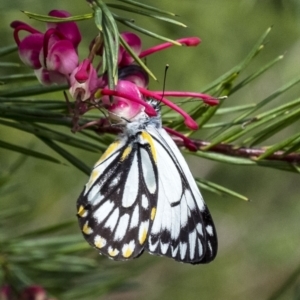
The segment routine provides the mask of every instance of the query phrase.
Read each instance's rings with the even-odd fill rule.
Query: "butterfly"
[[[177,146],[162,126],[159,103],[153,100],[148,101],[157,112],[157,116],[149,117],[145,112],[141,112],[131,120],[123,120],[122,132],[118,137],[108,148],[94,166],[89,179],[77,201],[77,214],[80,227],[86,240],[102,254],[114,260],[127,260],[139,257],[145,249],[151,254],[170,257],[180,262],[196,264],[210,262],[215,258],[217,251],[217,237],[215,227],[208,209],[186,162]]]

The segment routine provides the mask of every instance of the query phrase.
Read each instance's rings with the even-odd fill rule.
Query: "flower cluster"
[[[104,46],[101,38],[97,37],[91,42],[89,56],[79,63],[77,48],[81,40],[81,35],[75,22],[55,23],[47,23],[47,31],[43,33],[20,21],[15,21],[11,25],[14,29],[14,37],[19,49],[19,56],[25,64],[34,69],[39,81],[44,85],[68,83],[71,96],[75,99],[75,111],[76,119],[91,108],[98,107],[107,109],[109,113],[129,120],[144,110],[149,116],[153,116],[157,113],[146,100],[150,98],[158,100],[183,116],[187,127],[194,130],[198,128],[197,124],[186,112],[165,97],[191,97],[200,99],[209,105],[218,105],[218,100],[206,94],[174,91],[148,91],[149,76],[136,62],[123,46],[119,46],[118,61],[118,82],[113,90],[108,87],[107,72],[100,74],[102,58]],[[121,33],[122,38],[133,50],[138,57],[142,58],[172,46],[174,44],[167,42],[142,51],[142,41],[136,34],[129,32]],[[200,43],[200,39],[196,37],[189,37],[176,40],[181,44],[187,46],[196,46]],[[48,15],[63,18],[71,15],[66,11],[53,10]],[[29,34],[21,40],[19,35],[21,31],[25,31]],[[170,133],[180,136],[176,131],[169,130]],[[95,60],[99,60],[96,66]]]
[[[37,285],[33,285],[26,287],[19,292],[7,285],[0,287],[0,299],[3,300],[56,300],[53,298],[48,298],[47,295],[46,291],[42,287]]]
[[[81,35],[77,26],[74,22],[62,23],[47,23],[46,26],[47,29],[45,33],[41,32],[27,24],[19,21],[13,21],[10,26],[14,29],[14,38],[18,46],[20,58],[25,64],[33,69],[38,79],[42,84],[47,85],[54,83],[61,84],[69,81],[69,76],[78,64],[78,59],[77,48],[81,40]],[[49,13],[49,16],[64,18],[71,16],[68,12],[60,10],[54,10]],[[20,32],[24,31],[30,33],[22,39],[20,39]]]

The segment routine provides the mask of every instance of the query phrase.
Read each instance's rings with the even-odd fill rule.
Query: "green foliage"
[[[245,59],[202,89],[202,92],[209,93],[220,98],[220,105],[212,108],[188,98],[181,106],[200,124],[200,129],[193,133],[185,127],[181,117],[167,109],[163,109],[163,120],[165,125],[182,132],[193,138],[199,149],[194,153],[184,150],[186,154],[232,165],[265,167],[292,172],[298,174],[300,170],[300,135],[294,125],[298,122],[300,113],[300,99],[284,98],[284,102],[278,104],[278,98],[283,96],[300,81],[300,77],[295,78],[262,99],[246,104],[230,104],[223,108],[224,104],[229,102],[231,96],[246,89],[248,85],[263,78],[264,74],[284,58],[283,54],[247,74],[247,69],[258,55],[267,50],[266,39],[271,31],[270,27],[257,41]],[[104,259],[90,255],[89,247],[81,237],[70,233],[74,222],[72,221],[19,234],[14,221],[28,213],[29,207],[8,208],[3,206],[0,210],[1,227],[0,240],[0,262],[2,269],[0,276],[1,280],[18,288],[35,283],[39,283],[56,295],[61,295],[62,299],[92,299],[124,285],[127,278],[141,271],[141,266],[126,269],[121,267],[108,268]],[[102,153],[113,139],[112,135],[106,133],[99,135],[96,127],[89,127],[75,135],[69,131],[72,126],[72,116],[62,94],[68,86],[43,87],[38,85],[32,73],[14,73],[0,77],[3,85],[0,89],[0,125],[4,128],[12,128],[32,135],[49,147],[49,154],[32,150],[30,146],[16,145],[15,141],[0,141],[1,148],[61,165],[69,164],[89,175],[89,169],[84,159],[73,154],[70,148],[77,149],[91,153]],[[117,65],[118,41],[131,53],[130,47],[119,36],[119,32],[115,21],[155,38],[176,43],[175,41],[144,28],[133,24],[132,20],[111,11],[111,8],[145,16],[182,27],[185,25],[174,20],[175,14],[130,0],[119,1],[125,4],[106,3],[100,1],[90,1],[93,12],[72,17],[67,20],[87,20],[95,18],[94,36],[99,30],[103,35],[105,47],[105,58],[103,65],[108,69],[110,86],[113,87],[117,80]],[[248,200],[246,196],[208,180],[199,177],[196,182],[201,188],[218,195]],[[1,68],[10,68],[17,65],[5,60],[8,55],[17,54],[15,45],[0,48]],[[270,299],[277,299],[300,277],[298,267]],[[4,194],[11,181],[12,175],[8,172],[0,177],[1,190]],[[44,22],[59,21],[55,18],[33,13],[23,12],[30,17]],[[79,125],[83,126],[89,122],[98,120],[100,116],[90,113],[79,119]],[[145,67],[147,72],[156,78],[143,61],[135,57],[136,62]],[[18,84],[26,81],[26,86]],[[201,141],[198,136],[206,136]],[[179,147],[184,145],[178,140]]]
[[[192,99],[188,99],[181,105],[198,123],[201,128],[197,131],[191,132],[184,126],[181,116],[175,114],[169,110],[163,111],[163,120],[167,126],[192,136],[198,136],[200,131],[208,128],[212,131],[205,142],[195,139],[200,145],[198,151],[191,154],[227,163],[265,166],[277,169],[295,172],[299,172],[300,155],[299,151],[300,135],[297,133],[271,144],[263,144],[272,138],[276,139],[281,132],[298,121],[300,112],[300,99],[293,100],[264,111],[261,110],[295,85],[300,81],[299,77],[279,88],[267,97],[254,104],[245,106],[235,105],[222,110],[222,104],[230,99],[220,98],[220,105],[213,108],[195,101],[190,105]],[[0,91],[0,117],[0,124],[33,134],[83,172],[88,173],[89,169],[82,160],[76,158],[65,149],[57,145],[55,141],[70,146],[94,152],[103,153],[111,139],[105,141],[96,134],[95,127],[88,127],[89,135],[79,138],[70,133],[64,133],[59,129],[63,126],[70,128],[72,121],[72,116],[68,110],[67,103],[55,100],[29,99],[25,96],[35,96],[66,89],[65,86],[46,87],[29,84],[16,90],[11,88],[19,78],[10,77],[5,82],[5,88]],[[244,60],[202,90],[216,96],[229,96],[243,88],[253,81],[257,79],[283,58],[283,55],[276,58],[240,82],[235,83],[251,62],[265,47],[264,42],[271,29],[267,29]],[[3,141],[2,147],[10,148],[21,153],[27,153],[42,159],[57,161],[50,157],[21,148]],[[91,121],[97,121],[98,115],[86,115],[79,120],[79,125],[83,126]],[[227,122],[211,122],[221,115],[226,117]],[[231,115],[239,112],[239,115],[232,118]],[[59,126],[52,130],[53,125]],[[262,145],[258,149],[256,145]],[[260,113],[255,113],[260,109]]]
[[[126,287],[129,274],[138,273],[140,267],[133,267],[129,270],[122,268],[122,264],[118,265],[113,268],[108,268],[107,263],[107,259],[99,256],[96,252],[90,255],[90,246],[84,241],[80,235],[70,233],[70,229],[76,225],[74,220],[68,221],[50,226],[29,231],[23,229],[24,224],[17,221],[21,219],[26,220],[26,216],[30,211],[31,208],[27,205],[9,208],[0,203],[0,280],[1,284],[7,284],[17,291],[27,286],[40,284],[48,291],[55,295],[60,295],[60,299],[94,299],[113,290]],[[14,172],[22,166],[23,158],[18,161],[6,172],[0,174],[0,197],[3,198],[11,184]],[[146,267],[147,261],[144,266]]]

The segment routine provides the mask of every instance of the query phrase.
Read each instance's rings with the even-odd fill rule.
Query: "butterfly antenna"
[[[162,99],[164,96],[166,85],[167,72],[169,68],[169,64],[166,64],[164,72],[163,88],[162,98],[161,96]],[[161,104],[162,100],[160,100],[159,104]]]

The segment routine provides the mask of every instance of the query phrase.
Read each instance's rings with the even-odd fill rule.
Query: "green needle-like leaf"
[[[18,50],[18,46],[16,45],[9,45],[11,46],[1,47],[0,50],[0,57],[2,57],[9,54],[17,51]]]
[[[253,138],[250,138],[245,141],[247,143],[251,143],[251,146],[254,146],[264,141],[277,133],[283,129],[294,123],[299,120],[300,112],[300,108],[293,112],[289,113],[288,112],[281,116],[275,119],[274,123],[273,123],[266,125],[264,129],[259,132],[259,133],[255,134]]]
[[[273,146],[268,148],[265,152],[264,154],[260,155],[257,159],[258,161],[266,158],[271,155],[277,151],[281,150],[288,146],[294,141],[300,137],[300,133],[297,133],[286,139],[278,143]]]
[[[40,139],[51,148],[56,152],[63,157],[68,161],[74,166],[84,173],[88,175],[90,175],[90,173],[91,169],[87,166],[80,160],[70,153],[61,147],[56,144],[51,140],[50,139],[38,136],[39,140]]]
[[[30,18],[40,21],[45,22],[63,23],[73,21],[80,21],[87,20],[93,18],[93,14],[92,13],[79,15],[67,17],[65,18],[56,17],[45,15],[33,13],[26,11],[21,11]]]
[[[26,155],[41,159],[52,162],[60,164],[63,164],[60,161],[52,157],[45,154],[34,151],[29,149],[11,144],[0,140],[0,147],[6,149]]]
[[[251,82],[255,79],[257,78],[268,70],[272,67],[277,63],[281,61],[284,57],[282,54],[275,59],[269,63],[267,64],[256,72],[249,76],[231,89],[230,94],[230,95],[237,91]]]
[[[275,99],[282,94],[287,91],[294,86],[300,82],[300,77],[297,77],[290,82],[286,84],[285,85],[274,92],[269,96],[265,99],[259,102],[256,106],[256,107],[246,113],[243,114],[235,120],[240,120],[245,118],[246,117],[247,117],[259,109],[273,101]]]
[[[10,122],[3,120],[0,119],[0,124],[2,124],[11,127],[37,135],[37,136],[55,140],[68,145],[71,146],[93,152],[101,152],[101,149],[96,144],[82,140],[79,139],[73,136],[68,135],[61,133],[61,132],[46,128],[36,124]]]
[[[231,81],[236,78],[241,71],[242,70],[246,68],[246,67],[250,62],[263,48],[263,44],[266,38],[270,32],[271,31],[271,27],[266,30],[266,31],[260,38],[252,49],[246,57],[241,63],[234,67],[223,75],[202,89],[203,92],[206,93],[219,86],[217,90],[221,88],[219,87]]]
[[[142,27],[136,25],[131,22],[120,19],[119,22],[125,25],[130,28],[134,29],[135,30],[151,37],[153,37],[160,40],[172,43],[173,44],[178,46],[182,46],[181,44],[176,41],[165,37],[158,34],[154,33],[153,32]]]
[[[23,87],[11,89],[0,91],[0,96],[3,97],[23,97],[37,95],[66,90],[68,89],[68,85],[61,85],[47,86],[47,87],[40,85],[34,85],[36,86]]]
[[[284,157],[289,154],[294,153],[299,153],[300,145],[300,140],[298,140],[296,139],[292,144],[290,147],[286,147],[286,149],[284,151],[283,157]]]
[[[208,159],[215,161],[237,165],[256,165],[256,162],[246,158],[230,156],[224,154],[212,152],[198,151],[196,152],[187,152],[191,155],[192,155]]]
[[[143,69],[156,81],[157,81],[156,77],[155,76],[151,71],[140,58],[136,55],[134,51],[122,37],[123,36],[119,35],[120,42],[121,44],[126,50]]]
[[[107,70],[109,86],[110,89],[114,89],[115,84],[116,84],[118,79],[117,68],[119,48],[119,32],[115,22],[115,20],[112,14],[105,3],[100,0],[96,0],[97,8],[96,7],[97,14],[96,24],[99,30],[103,33],[104,43],[104,53],[106,61]],[[99,9],[103,12],[101,14],[97,9]],[[97,24],[102,20],[102,24]]]
[[[160,9],[152,6],[147,5],[143,3],[138,2],[131,0],[117,0],[131,5],[142,8],[149,11],[157,12],[163,14],[169,15],[172,16],[177,16],[174,13],[163,10]]]
[[[36,80],[36,75],[34,74],[14,74],[12,75],[4,76],[0,76],[0,82],[6,83],[22,81]]]
[[[98,6],[96,9],[95,7],[95,13],[94,17],[95,23],[100,32],[104,31],[103,30],[103,15],[102,8],[101,10]]]
[[[245,201],[249,201],[250,200],[246,197],[242,195],[224,187],[210,181],[200,178],[196,178],[196,183],[199,185],[200,189],[205,189],[209,191],[217,194],[221,196],[225,196],[225,195],[234,197]]]
[[[243,105],[233,106],[226,108],[219,108],[217,112],[216,111],[216,115],[231,114],[231,113],[247,111],[250,109],[255,107],[257,105],[253,103],[254,104],[249,104]]]
[[[69,221],[57,224],[43,228],[39,228],[30,232],[27,232],[17,236],[17,238],[25,238],[27,239],[31,237],[37,237],[42,235],[46,235],[52,233],[56,233],[61,230],[64,230],[74,225],[74,220],[71,220]]]
[[[156,14],[152,14],[146,11],[141,10],[130,7],[124,5],[120,5],[109,3],[107,6],[124,11],[132,12],[133,13],[142,15],[146,16],[163,21],[183,27],[187,27],[186,25],[173,19],[162,16]]]

